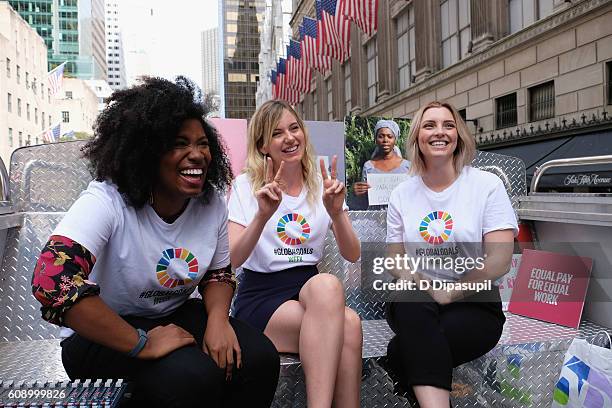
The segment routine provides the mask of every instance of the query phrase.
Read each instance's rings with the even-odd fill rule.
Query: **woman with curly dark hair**
[[[262,334],[227,314],[236,283],[230,266],[226,205],[222,195],[231,181],[231,170],[219,136],[204,118],[208,110],[203,104],[199,90],[187,79],[179,77],[175,83],[161,78],[144,78],[141,85],[115,92],[96,122],[95,138],[83,148],[95,178],[66,214],[43,249],[35,269],[32,283],[34,295],[42,304],[43,319],[64,327],[62,335],[70,335],[61,342],[63,364],[70,378],[127,378],[134,386],[134,398],[137,405],[166,407],[225,406],[270,406],[275,391],[279,367],[278,355],[272,343]],[[203,300],[189,298],[197,287]]]

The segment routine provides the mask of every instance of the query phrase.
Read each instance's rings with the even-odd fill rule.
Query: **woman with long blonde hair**
[[[321,160],[321,177],[316,170],[314,150],[303,122],[291,106],[281,100],[265,102],[255,113],[249,125],[246,171],[234,181],[229,202],[229,233],[231,260],[234,267],[242,267],[242,278],[235,300],[235,316],[262,330],[272,341],[279,352],[299,354],[305,372],[308,407],[359,407],[360,398],[362,333],[360,319],[354,311],[345,307],[343,285],[334,275],[318,273],[316,265],[322,259],[325,237],[330,227],[334,233],[341,255],[352,263],[360,258],[360,244],[349,220],[344,201],[346,188],[336,177],[337,157],[332,158],[330,177]]]

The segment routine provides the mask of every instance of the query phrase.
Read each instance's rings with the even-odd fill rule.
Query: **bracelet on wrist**
[[[148,335],[146,331],[142,329],[138,328],[137,331],[139,336],[139,340],[138,342],[134,347],[128,354],[129,357],[136,357],[144,348],[148,340]]]

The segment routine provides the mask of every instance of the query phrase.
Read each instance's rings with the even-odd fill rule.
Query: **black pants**
[[[92,342],[76,334],[62,341],[62,358],[65,369],[71,379],[126,379],[132,383],[134,397],[141,406],[162,407],[270,407],[274,396],[279,375],[279,356],[271,341],[260,332],[239,320],[230,318],[230,322],[236,333],[242,352],[242,368],[234,369],[230,383],[225,380],[225,370],[220,369],[211,358],[202,351],[202,343],[207,317],[202,300],[191,299],[169,316],[157,319],[150,319],[138,317],[124,317],[134,327],[149,330],[157,326],[173,323],[185,329],[193,335],[199,345],[180,348],[157,360],[142,360],[134,358]]]
[[[389,304],[387,319],[396,335],[388,345],[388,357],[389,365],[399,378],[400,383],[409,393],[413,385],[428,385],[451,390],[453,368],[482,356],[495,347],[501,335],[505,318],[501,308],[498,289],[494,288],[491,292],[481,292],[461,301],[442,306],[438,304],[425,292],[415,292],[412,298]]]

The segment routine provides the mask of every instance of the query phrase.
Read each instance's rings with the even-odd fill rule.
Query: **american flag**
[[[60,91],[62,87],[64,69],[66,62],[65,62],[58,66],[48,73],[48,83],[50,91],[50,96],[54,95]]]
[[[302,56],[308,65],[318,70],[323,74],[331,70],[332,63],[331,62],[331,57],[323,55],[319,52],[319,45],[317,33],[317,20],[308,17],[304,17],[300,28]]]
[[[343,63],[350,55],[350,21],[348,17],[343,14],[342,9],[344,0],[315,0],[317,16],[319,23],[320,31],[323,35],[319,38],[321,46],[321,53],[330,56]]]
[[[277,99],[281,99],[286,101],[293,105],[299,104],[299,95],[298,91],[287,86],[288,82],[286,67],[286,61],[284,58],[280,58],[277,67]]]
[[[272,92],[272,96],[275,100],[277,97],[277,90],[276,86],[277,82],[277,71],[272,69],[271,74]]]
[[[290,77],[292,80],[293,88],[303,93],[306,93],[310,92],[311,72],[306,64],[304,59],[302,59],[301,44],[293,39],[290,39],[290,43],[287,48],[288,58],[291,62],[291,68],[292,66]]]
[[[354,21],[361,31],[371,36],[377,30],[378,10],[378,0],[343,0],[342,9],[342,13]]]
[[[285,84],[286,80],[286,61],[282,58],[280,58],[277,64],[277,99],[285,99],[286,93],[286,88]]]
[[[42,133],[42,136],[43,142],[48,143],[54,143],[59,141],[60,133],[60,127],[61,123],[59,121],[56,125],[49,128]]]
[[[290,53],[290,47],[288,44],[286,47],[286,74],[285,79],[287,86],[292,88],[297,89],[296,82],[296,71],[294,66],[295,64],[292,57]]]

